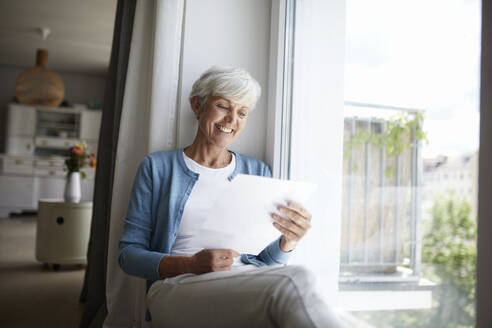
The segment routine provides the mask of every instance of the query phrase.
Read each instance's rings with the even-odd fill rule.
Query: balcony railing
[[[341,261],[341,282],[415,281],[419,280],[421,245],[420,223],[421,219],[420,201],[421,167],[421,147],[415,131],[400,136],[408,146],[399,153],[389,153],[385,144],[376,145],[367,141],[357,146],[354,141],[363,133],[375,136],[383,134],[390,121],[389,117],[397,111],[415,117],[417,111],[411,109],[350,102],[345,102],[346,113],[344,131],[343,199]],[[376,112],[383,114],[372,114]]]

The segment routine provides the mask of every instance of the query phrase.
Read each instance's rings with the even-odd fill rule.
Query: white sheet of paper
[[[249,175],[240,174],[235,177],[217,200],[201,228],[211,232],[209,239],[205,243],[205,248],[225,248],[234,249],[240,253],[259,254],[269,243],[278,238],[281,234],[272,224],[273,220],[269,214],[278,212],[276,206],[280,204],[286,205],[287,201],[292,201],[302,204],[307,201],[316,188],[314,184],[302,182],[289,181]]]

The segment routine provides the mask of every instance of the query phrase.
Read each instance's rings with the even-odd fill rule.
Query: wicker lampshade
[[[60,76],[47,68],[48,56],[48,50],[38,49],[36,57],[36,67],[24,71],[17,79],[15,89],[15,94],[19,102],[23,104],[36,105],[42,105],[56,107],[60,105],[64,98],[65,88]]]

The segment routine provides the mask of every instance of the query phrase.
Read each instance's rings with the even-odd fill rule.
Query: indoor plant
[[[69,157],[65,160],[65,164],[67,171],[67,178],[64,193],[64,198],[66,202],[77,203],[81,200],[81,187],[80,180],[86,178],[86,173],[80,170],[84,167],[88,166],[95,168],[96,164],[95,153],[89,153],[86,145],[82,143],[69,148]]]

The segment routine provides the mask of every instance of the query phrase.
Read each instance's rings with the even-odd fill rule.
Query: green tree
[[[435,296],[439,303],[432,319],[433,327],[473,327],[475,322],[475,283],[476,261],[476,219],[471,217],[471,206],[467,201],[459,199],[452,194],[449,198],[436,200],[432,208],[432,221],[428,230],[423,239],[423,247],[422,262],[431,266],[425,275],[437,284]]]
[[[425,233],[423,239],[423,247],[422,260],[424,277],[436,283],[436,288],[433,293],[433,308],[428,310],[412,310],[359,312],[354,315],[379,328],[387,327],[396,328],[463,328],[474,327],[475,319],[475,282],[476,260],[476,220],[471,215],[471,206],[467,201],[459,199],[452,194],[448,197],[435,200],[431,210],[432,220],[425,228]]]

